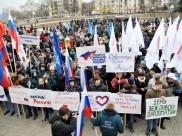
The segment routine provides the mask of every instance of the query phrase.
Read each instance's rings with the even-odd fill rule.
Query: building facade
[[[72,14],[77,14],[81,13],[82,9],[82,0],[47,0],[48,10],[49,12],[49,16],[58,16],[62,17],[69,14],[69,15]]]
[[[118,13],[116,14],[123,13],[131,13],[138,12],[139,10],[139,0],[95,0],[95,8],[94,10],[101,13]]]

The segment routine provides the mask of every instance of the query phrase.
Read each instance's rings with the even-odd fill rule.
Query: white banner
[[[115,104],[115,109],[118,113],[122,113],[137,114],[141,114],[141,95],[135,94],[120,94],[112,93],[111,96],[112,98],[111,99]]]
[[[85,66],[91,66],[104,65],[106,64],[106,60],[104,59],[106,59],[105,52],[105,46],[103,45],[98,45],[100,46],[96,46],[80,47],[76,48],[77,55],[78,61],[78,63],[80,67]]]
[[[30,89],[28,92],[29,104],[30,106],[39,107],[51,107],[51,90],[38,90]]]
[[[110,101],[110,97],[111,93],[109,92],[88,92],[88,96],[90,101],[90,106],[91,104],[92,111],[101,111],[105,109],[106,108],[106,104]]]
[[[19,35],[19,43],[22,44],[36,45],[40,45],[40,38],[38,37],[31,36],[23,35]]]
[[[69,107],[67,108],[74,111],[78,111],[79,106],[80,102],[80,97],[78,92],[52,92],[54,91],[51,92],[52,108],[55,110],[59,110],[63,105],[67,105]]]
[[[124,53],[106,53],[106,72],[134,72],[134,61],[135,57],[133,53],[128,53],[122,52]]]
[[[9,93],[11,98],[11,102],[14,103],[26,105],[29,105],[28,95],[27,94],[29,90],[28,88],[18,88],[10,87],[9,89]]]
[[[0,88],[0,101],[7,101],[7,99],[3,88],[1,86]]]
[[[178,97],[166,97],[163,99],[159,98],[149,99],[146,100],[146,120],[153,119],[155,119],[165,117],[172,117],[177,115],[178,101]]]

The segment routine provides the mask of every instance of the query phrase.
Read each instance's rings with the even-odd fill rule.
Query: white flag
[[[98,46],[98,44],[99,46],[98,41],[97,28],[97,26],[95,26],[95,27],[94,40],[94,46]]]
[[[136,44],[140,46],[144,47],[144,40],[143,35],[141,29],[141,28],[137,19],[136,17],[136,23],[135,30]]]
[[[127,40],[124,28],[124,22],[122,22],[122,52],[129,52],[129,47],[127,43]]]
[[[165,37],[164,20],[163,18],[154,36],[148,49],[147,52],[145,59],[146,63],[146,66],[150,69],[154,66],[152,65],[159,62],[159,49],[163,49],[161,48],[164,47]]]
[[[179,16],[175,21],[173,25],[174,29],[173,27],[174,39],[172,50],[173,48],[172,53],[176,53],[176,52],[179,48],[180,45],[182,41],[181,35],[182,37],[182,22],[181,20],[180,25],[179,22]],[[178,31],[177,29],[177,26],[179,25],[179,27]]]
[[[110,51],[111,52],[118,52],[117,49],[116,41],[114,29],[113,24],[112,22],[112,27],[110,39],[109,43]]]
[[[133,32],[133,28],[131,15],[127,23],[126,32],[127,43],[129,46],[129,41],[130,41],[132,37],[131,36]]]

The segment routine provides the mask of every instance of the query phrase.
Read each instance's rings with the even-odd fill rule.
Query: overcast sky
[[[2,13],[2,9],[8,7],[14,7],[15,9],[19,9],[20,6],[25,4],[27,1],[28,0],[0,0],[0,15]],[[84,2],[88,2],[92,0],[90,0],[81,0]],[[40,0],[34,0],[37,1],[42,1]]]

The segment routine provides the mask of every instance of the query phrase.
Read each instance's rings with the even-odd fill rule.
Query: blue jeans
[[[126,114],[126,124],[129,126],[133,126],[133,124],[134,114]]]
[[[7,111],[10,110],[9,105],[10,104],[11,110],[12,112],[15,111],[15,104],[11,102],[11,99],[9,94],[6,94],[7,99],[9,100],[4,102],[4,106],[5,106],[5,111]],[[9,101],[9,102],[8,102]]]
[[[151,123],[153,123],[153,125],[152,129],[157,129],[157,120],[159,119],[150,119],[152,120],[147,120],[147,129],[151,129]]]

